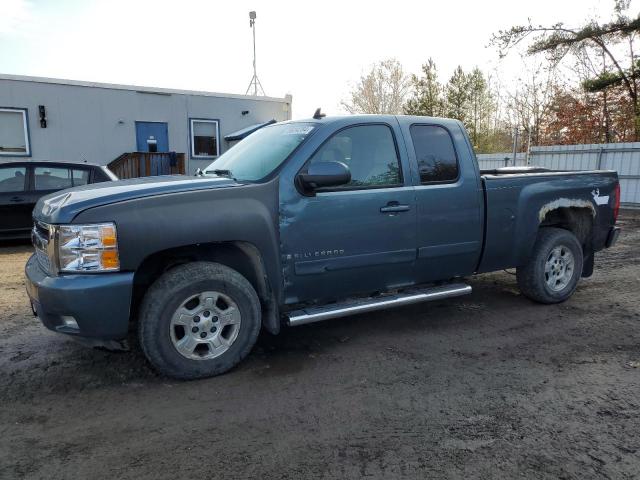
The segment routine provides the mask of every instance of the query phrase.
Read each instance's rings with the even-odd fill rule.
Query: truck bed
[[[551,172],[555,170],[534,166],[514,166],[512,167],[503,167],[491,169],[480,169],[480,175],[496,175],[517,174],[536,173]]]
[[[614,224],[613,207],[613,191],[618,181],[616,172],[603,170],[591,171],[558,171],[536,167],[507,167],[480,171],[483,188],[485,205],[485,233],[483,254],[477,272],[488,272],[523,264],[535,241],[538,226],[547,220],[547,214],[557,208],[585,211],[592,220],[593,234],[591,247],[596,251],[604,247],[609,229]]]

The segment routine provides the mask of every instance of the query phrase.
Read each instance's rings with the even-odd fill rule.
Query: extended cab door
[[[280,227],[282,260],[284,279],[285,303],[344,298],[355,294],[375,292],[412,283],[412,270],[416,256],[416,207],[406,151],[402,143],[397,122],[388,123],[363,120],[360,124],[328,125],[320,128],[306,148],[293,163],[293,170],[280,177]],[[341,161],[349,167],[352,181],[344,186],[325,189],[306,194],[296,187],[296,175],[307,168],[310,162]]]
[[[403,132],[414,172],[417,209],[417,237],[418,255],[416,269],[416,281],[420,283],[446,279],[473,273],[477,266],[482,251],[484,205],[482,195],[482,189],[473,155],[462,126],[459,122],[451,120],[439,120],[416,117],[401,118]]]

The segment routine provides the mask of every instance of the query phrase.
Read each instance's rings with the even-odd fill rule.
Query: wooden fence
[[[108,167],[118,178],[122,179],[161,175],[185,174],[185,154],[172,152],[128,152],[121,155],[110,163]]]

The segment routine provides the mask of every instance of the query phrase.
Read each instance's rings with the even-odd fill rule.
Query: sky
[[[441,79],[447,79],[458,64],[468,71],[477,65],[483,70],[496,72],[504,79],[516,78],[522,62],[516,54],[500,62],[495,50],[487,47],[493,32],[530,21],[536,24],[564,23],[574,27],[594,15],[608,20],[614,0],[541,0],[521,2],[515,0],[395,1],[292,1],[224,0],[0,0],[0,73],[219,92],[244,94],[252,76],[252,39],[247,12],[256,10],[257,62],[258,76],[267,95],[274,97],[293,96],[293,119],[309,117],[318,106],[329,114],[344,113],[340,105],[359,78],[374,62],[392,57],[400,61],[408,73],[419,73],[421,65],[431,56],[437,63]],[[632,11],[638,11],[639,0],[632,0]]]

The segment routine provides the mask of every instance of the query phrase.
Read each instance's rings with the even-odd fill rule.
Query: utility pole
[[[526,166],[530,165],[531,145],[532,126],[529,123],[528,128],[527,151],[526,154]]]
[[[257,75],[256,60],[256,39],[255,28],[256,12],[254,11],[249,12],[250,24],[251,29],[252,27],[253,39],[253,76],[247,89],[245,95],[249,93],[253,86],[253,95],[258,97],[258,90],[261,91],[263,96],[267,96],[266,95],[263,88]]]
[[[513,166],[517,166],[516,165],[517,147],[519,131],[517,127],[516,127],[514,131],[513,153]]]

